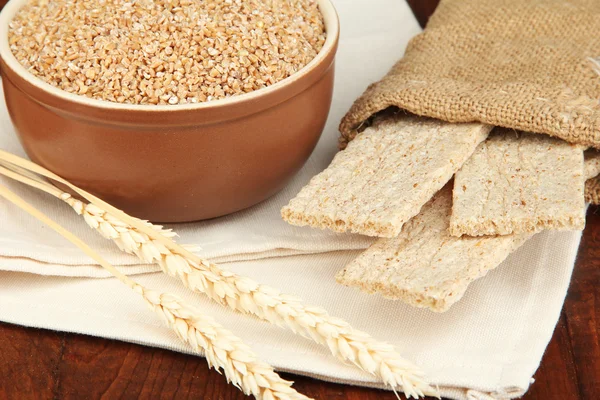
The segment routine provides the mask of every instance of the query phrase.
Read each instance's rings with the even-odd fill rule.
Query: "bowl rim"
[[[85,96],[67,92],[46,82],[32,74],[17,60],[10,48],[8,38],[9,25],[16,13],[28,0],[10,0],[0,12],[0,58],[14,73],[36,88],[60,99],[84,106],[100,109],[126,111],[134,111],[175,112],[212,109],[226,106],[241,105],[248,102],[252,102],[259,98],[284,90],[293,83],[300,80],[311,73],[315,68],[328,59],[328,55],[336,50],[339,33],[339,18],[331,0],[316,0],[324,20],[326,35],[325,43],[317,55],[306,65],[292,75],[272,85],[251,92],[216,100],[204,102],[169,105],[126,104],[90,98]]]

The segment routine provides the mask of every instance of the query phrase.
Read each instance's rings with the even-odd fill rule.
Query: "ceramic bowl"
[[[329,0],[318,0],[324,18],[327,37],[322,50],[309,64],[295,74],[269,87],[246,94],[204,103],[180,105],[127,105],[92,99],[63,91],[33,76],[13,57],[8,44],[8,26],[15,13],[28,0],[11,0],[0,13],[0,62],[5,99],[12,122],[27,153],[32,160],[119,208],[137,217],[159,222],[176,222],[201,220],[220,216],[246,208],[264,200],[281,189],[303,165],[313,150],[322,132],[331,104],[334,76],[334,61],[339,35],[339,22],[334,8]]]

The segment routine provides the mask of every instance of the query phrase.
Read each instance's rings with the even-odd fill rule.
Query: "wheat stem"
[[[223,370],[228,380],[246,394],[252,394],[258,399],[282,399],[309,399],[291,388],[291,382],[283,380],[269,365],[257,359],[256,355],[240,339],[224,328],[213,319],[200,313],[180,298],[168,293],[161,293],[144,287],[122,273],[105,260],[80,239],[35,208],[4,186],[0,184],[0,195],[48,226],[77,246],[123,283],[138,293],[155,312],[159,314],[168,326],[173,329],[179,338],[188,344],[197,352],[203,351],[209,365],[218,371]],[[7,172],[6,168],[0,167],[3,173]]]
[[[0,151],[0,159],[64,184],[88,200],[91,204],[85,204],[65,193],[59,196],[79,213],[91,227],[97,230],[105,237],[114,241],[123,251],[134,254],[147,263],[156,262],[166,274],[177,277],[189,288],[207,294],[210,298],[235,310],[254,315],[280,326],[286,326],[295,332],[329,348],[333,355],[345,362],[349,362],[376,376],[385,384],[403,391],[409,397],[419,397],[425,394],[437,395],[437,391],[426,383],[421,372],[413,365],[401,357],[391,345],[379,342],[366,333],[355,330],[344,320],[329,316],[325,310],[319,307],[304,305],[298,298],[283,294],[275,289],[225,270],[200,258],[174,242],[157,227],[128,215],[39,166],[11,154]]]

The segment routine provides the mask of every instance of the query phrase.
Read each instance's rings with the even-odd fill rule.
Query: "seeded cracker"
[[[500,129],[494,131],[486,142],[482,143],[457,174],[454,182],[453,203],[450,231],[455,236],[505,235],[510,233],[535,232],[543,229],[564,230],[583,230],[585,222],[583,147],[543,135],[516,132],[509,130]]]
[[[453,175],[487,136],[491,127],[477,123],[465,124],[453,124],[426,118],[398,114],[383,118],[355,138],[345,150],[338,153],[328,168],[314,178],[282,211],[283,219],[294,225],[326,228],[340,232],[349,231],[371,236],[394,237],[400,233],[403,224],[418,213],[421,208]]]
[[[392,239],[380,239],[337,274],[337,282],[347,286],[353,286],[370,293],[378,292],[385,297],[400,300],[415,307],[428,308],[437,312],[443,312],[462,297],[471,282],[483,276],[490,270],[496,267],[513,251],[523,244],[534,233],[527,233],[502,236],[474,237],[452,237],[448,232],[452,203],[452,184],[450,183],[425,205],[418,215],[405,224],[399,236]]]

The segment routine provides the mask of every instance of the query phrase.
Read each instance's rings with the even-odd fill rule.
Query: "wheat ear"
[[[203,351],[209,365],[218,371],[223,370],[228,381],[248,395],[252,394],[258,399],[270,400],[281,399],[309,399],[291,387],[291,382],[283,380],[269,365],[259,360],[249,347],[229,331],[216,322],[213,318],[203,315],[177,296],[148,289],[123,274],[105,260],[78,238],[5,187],[0,184],[0,195],[53,229],[82,250],[123,283],[140,295],[145,301],[177,335],[180,339],[190,345],[192,349],[199,353]]]
[[[345,362],[350,362],[379,378],[385,384],[393,388],[402,390],[409,398],[430,395],[438,395],[437,391],[425,382],[422,372],[399,355],[390,344],[378,342],[366,333],[354,329],[344,320],[330,316],[321,307],[305,306],[298,298],[283,294],[275,289],[222,269],[216,265],[205,261],[175,243],[156,229],[149,228],[149,223],[139,220],[128,215],[37,165],[13,155],[0,151],[0,159],[65,184],[88,200],[91,204],[85,204],[66,193],[57,196],[71,205],[78,213],[83,215],[88,225],[97,230],[105,237],[114,241],[122,250],[135,255],[145,262],[156,262],[165,273],[179,278],[189,288],[206,294],[211,298],[235,310],[254,315],[277,325],[284,326],[329,348],[333,355]]]

